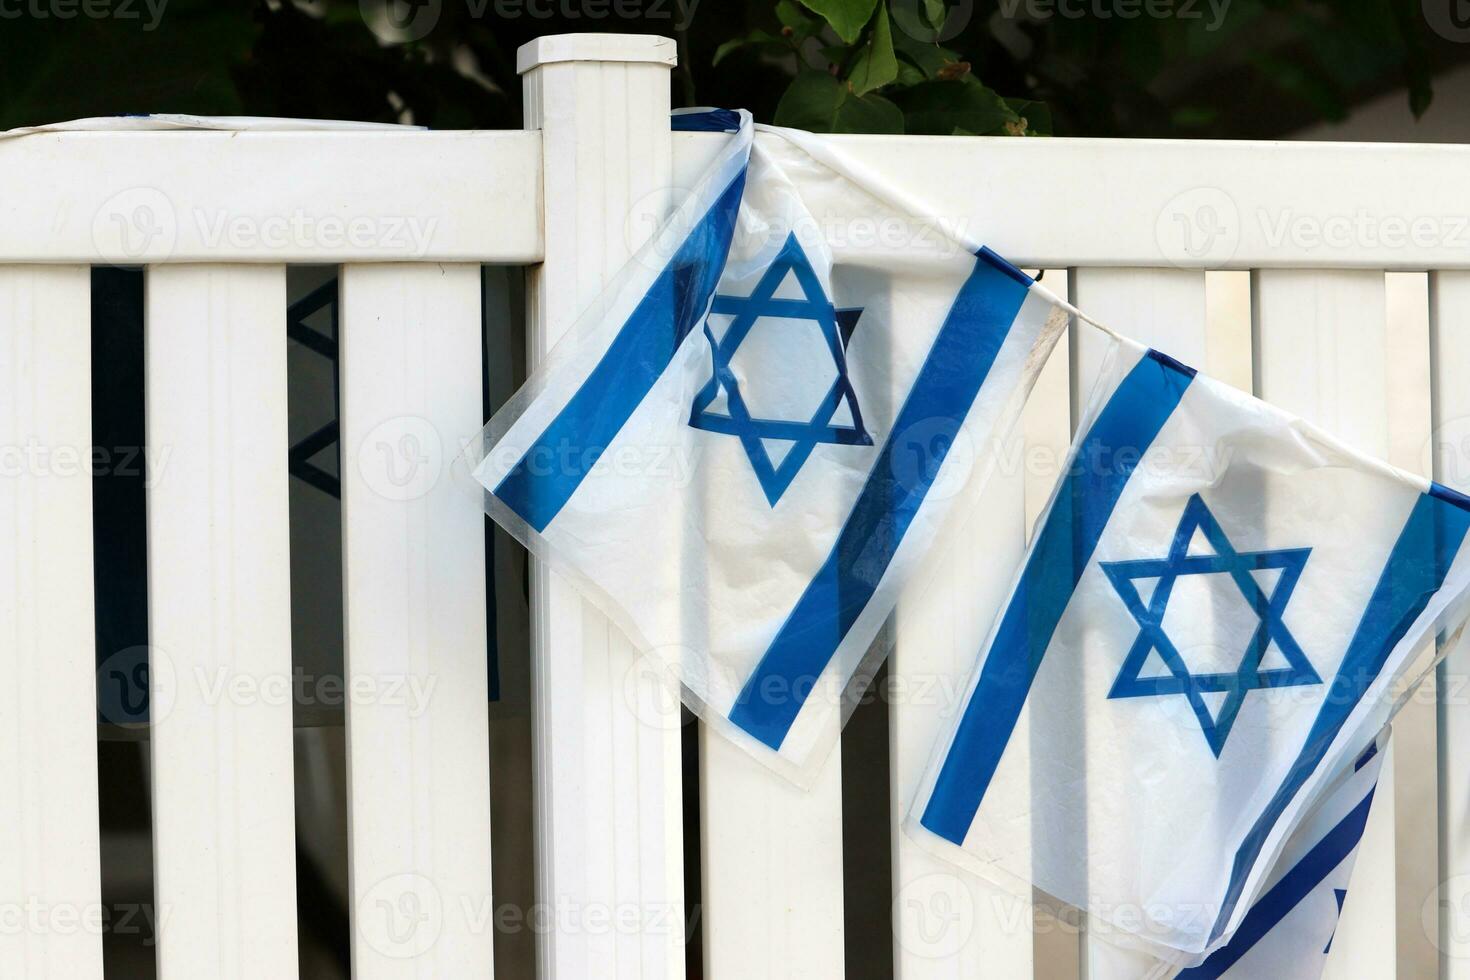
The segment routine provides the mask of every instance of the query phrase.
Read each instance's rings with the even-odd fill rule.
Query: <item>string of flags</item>
[[[1110,348],[1064,468],[911,808],[905,830],[924,846],[1028,901],[1033,887],[1088,912],[1106,949],[1093,972],[1121,977],[1318,977],[1330,946],[1396,706],[1463,626],[1470,587],[1470,498],[1361,455],[1311,425],[1108,330]],[[944,226],[816,135],[754,125],[745,111],[677,112],[674,128],[730,133],[721,154],[669,219],[481,434],[470,460],[492,517],[583,590],[677,686],[699,717],[783,776],[805,786],[820,769],[867,677],[892,646],[888,618],[919,560],[969,518],[1046,357],[1071,320],[1091,322],[988,248]],[[844,235],[857,222],[896,234]]]

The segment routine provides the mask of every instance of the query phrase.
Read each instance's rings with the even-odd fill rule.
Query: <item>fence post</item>
[[[17,912],[26,899],[55,914],[69,910],[78,924],[101,905],[98,823],[97,701],[94,675],[93,495],[88,453],[92,446],[90,280],[86,265],[0,267],[0,446],[40,446],[47,455],[27,457],[29,465],[13,466],[0,483],[0,546],[7,557],[0,569],[0,637],[0,669],[9,680],[0,696],[0,715],[7,719],[7,734],[0,746],[0,825],[6,826],[6,843],[0,851],[0,885],[6,905]],[[102,935],[83,927],[61,931],[45,926],[60,920],[19,918],[0,933],[0,975],[50,979],[103,980]]]
[[[540,935],[539,976],[561,980],[682,977],[684,972],[680,742],[678,724],[659,724],[637,708],[664,695],[623,635],[546,566],[536,563],[531,583],[534,756],[538,902],[551,921]],[[580,34],[540,37],[518,50],[518,72],[524,76],[525,125],[543,133],[545,263],[530,272],[528,283],[528,354],[534,367],[666,215],[671,198],[670,71],[676,61],[674,41],[654,36]]]

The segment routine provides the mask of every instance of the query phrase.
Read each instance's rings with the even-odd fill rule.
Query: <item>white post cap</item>
[[[655,35],[596,33],[546,35],[522,45],[517,52],[517,74],[524,74],[539,66],[551,63],[576,61],[662,64],[672,69],[677,63],[676,42],[672,39]]]

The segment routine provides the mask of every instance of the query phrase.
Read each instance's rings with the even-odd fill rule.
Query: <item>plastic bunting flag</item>
[[[891,193],[811,134],[752,126],[748,114],[714,110],[675,115],[675,129],[733,132],[719,158],[674,214],[489,425],[470,458],[491,514],[592,599],[661,670],[679,680],[685,701],[707,722],[798,783],[807,783],[827,754],[853,701],[853,677],[886,653],[885,621],[913,567],[965,501],[974,500],[996,454],[988,448],[1011,429],[1037,372],[1066,323],[1065,309],[1021,271]]]
[[[1031,886],[1091,913],[1096,935],[1152,957],[1164,975],[1213,976],[1264,923],[1305,880],[1289,870],[1350,813],[1366,815],[1370,793],[1358,784],[1343,801],[1332,795],[1434,660],[1435,637],[1460,631],[1470,573],[1470,498],[1353,452],[1295,417],[1197,373],[1159,351],[1115,340],[1070,457],[983,649],[952,728],[940,744],[910,815],[909,833],[982,876],[1029,894]],[[1310,864],[1319,883],[1348,856],[1362,825],[1349,820],[1337,835],[1332,869]],[[1025,718],[1029,748],[1011,737]],[[1306,831],[1323,812],[1330,827]]]

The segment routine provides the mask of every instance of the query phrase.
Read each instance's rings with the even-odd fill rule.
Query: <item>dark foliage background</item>
[[[0,0],[0,128],[91,115],[156,111],[413,121],[437,128],[503,128],[520,126],[514,50],[532,36],[571,31],[654,32],[678,38],[681,53],[675,104],[742,105],[764,120],[829,130],[1141,136],[1270,137],[1317,120],[1339,118],[1353,101],[1407,85],[1415,113],[1428,106],[1432,73],[1470,54],[1452,38],[1456,0],[1358,0],[1334,4],[1283,0],[574,0]]]

